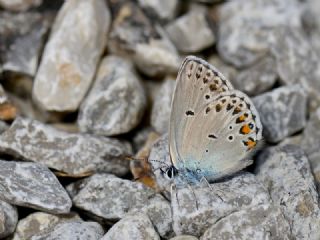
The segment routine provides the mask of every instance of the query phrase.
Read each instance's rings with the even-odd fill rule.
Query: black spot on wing
[[[187,110],[185,114],[188,116],[193,116],[194,114],[194,112],[190,110],[188,110],[188,112]]]

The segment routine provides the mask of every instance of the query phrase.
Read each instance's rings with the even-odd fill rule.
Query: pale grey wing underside
[[[195,124],[193,119],[204,107],[204,106],[210,102],[221,93],[229,91],[233,89],[233,87],[229,81],[215,68],[204,61],[196,57],[190,56],[185,59],[180,68],[177,78],[176,86],[173,99],[170,119],[169,140],[171,160],[176,168],[181,168],[185,161],[185,156],[180,156],[179,149],[188,147],[189,146],[184,139],[186,131],[198,131],[198,127],[193,130],[191,126]]]
[[[205,105],[198,114],[189,119],[190,123],[181,136],[181,144],[178,149],[178,153],[184,161],[184,167],[199,172],[209,180],[214,180],[223,176],[231,174],[251,164],[252,162],[244,159],[253,149],[262,137],[262,126],[257,112],[250,99],[244,93],[234,90],[232,90],[218,95],[216,99]]]

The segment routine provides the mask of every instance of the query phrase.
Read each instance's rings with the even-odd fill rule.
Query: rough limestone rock
[[[8,203],[0,200],[0,238],[2,239],[6,237],[14,232],[18,221],[18,213],[16,208]]]
[[[262,59],[253,65],[241,71],[236,76],[234,80],[234,87],[250,95],[257,95],[266,91],[270,89],[274,85],[276,81],[278,76],[277,72],[275,58],[267,56]]]
[[[320,151],[319,153],[320,145],[320,108],[318,108],[315,112],[311,114],[310,118],[308,121],[300,140],[299,145],[306,153],[308,157],[318,188],[318,193],[320,189]]]
[[[64,2],[63,6],[60,10],[54,24],[48,41],[45,47],[41,62],[34,82],[33,95],[34,99],[46,110],[65,111],[74,111],[78,108],[80,103],[88,90],[93,79],[99,59],[105,47],[107,34],[110,23],[110,14],[104,0],[71,0]]]
[[[13,236],[12,240],[21,240],[30,239],[34,236],[35,236],[52,231],[53,228],[59,224],[65,222],[70,222],[79,221],[81,220],[79,216],[75,213],[71,213],[67,215],[55,215],[42,212],[35,212],[22,219],[18,222],[17,227]]]
[[[63,240],[68,239],[73,240],[99,240],[103,237],[104,231],[101,225],[95,222],[87,222],[79,221],[77,222],[67,222],[59,224],[56,226],[54,228],[51,232],[38,235],[32,237],[31,240],[44,240],[42,239],[51,240]]]
[[[168,132],[169,128],[169,122],[171,111],[171,106],[172,98],[175,86],[175,82],[173,79],[169,78],[164,81],[156,95],[155,99],[153,103],[151,117],[151,124],[158,133],[163,134]]]
[[[141,240],[145,239],[152,240],[160,240],[159,236],[153,227],[151,222],[149,218],[144,214],[140,213],[138,213],[134,215],[129,215],[121,220],[112,227],[101,240],[119,240],[117,239],[128,240],[134,239]]]
[[[308,160],[304,152],[298,147],[294,145],[285,145],[287,146],[275,147],[263,151],[258,157],[256,172],[257,176],[264,184],[267,187],[273,202],[275,205],[280,207],[290,225],[290,228],[295,239],[310,239],[314,240],[319,239],[320,233],[320,221],[319,196],[317,192],[313,176],[311,172]]]
[[[85,100],[81,106],[78,121],[80,128],[83,132],[92,132],[98,135],[110,136],[125,133],[129,131],[138,125],[144,112],[146,104],[146,99],[143,87],[130,62],[122,58],[115,56],[107,56],[102,61],[98,70],[97,76],[93,86]]]
[[[3,64],[3,71],[14,73],[24,74],[34,76],[36,72],[44,43],[46,37],[54,16],[52,13],[41,14],[33,11],[33,12],[18,13],[12,14],[14,13],[2,12],[0,14],[0,60]],[[13,3],[17,1],[9,1]]]
[[[122,218],[132,209],[142,208],[147,205],[155,197],[162,197],[152,189],[138,182],[135,182],[123,179],[107,174],[96,174],[88,178],[72,184],[67,187],[68,192],[72,197],[73,202],[76,207],[86,211],[96,216],[112,221],[118,220]],[[120,199],[119,194],[121,194]]]
[[[119,175],[123,175],[127,173],[129,169],[129,161],[125,159],[131,152],[131,148],[129,144],[115,139],[94,136],[82,134],[77,134],[67,133],[56,129],[48,125],[43,124],[37,121],[23,118],[17,118],[8,130],[0,136],[0,151],[3,153],[12,154],[23,159],[44,164],[53,169],[63,172],[70,176],[79,176],[91,173],[97,171],[109,172]]]
[[[219,54],[224,59],[238,67],[245,67],[251,65],[266,55],[272,47],[273,41],[277,34],[277,30],[285,25],[294,28],[301,28],[301,22],[300,18],[301,10],[297,0],[276,1],[254,0],[240,0],[238,1],[229,1],[224,4],[221,4],[218,10],[219,25],[218,28],[218,41],[217,45]]]
[[[32,7],[36,7],[40,5],[42,2],[42,0],[0,0],[0,6],[5,9],[13,11],[25,11]]]
[[[267,141],[274,143],[278,142],[304,128],[306,124],[307,101],[307,97],[304,91],[300,85],[294,85],[292,86],[287,86],[278,88],[260,95],[254,98],[253,101],[259,113],[262,123],[264,127],[263,134]]]
[[[251,208],[258,205],[268,203],[270,200],[268,192],[253,174],[247,173],[240,173],[221,183],[210,184],[210,188],[205,182],[202,187],[193,186],[193,188],[178,188],[173,191],[171,197],[171,204],[173,212],[173,227],[174,231],[177,235],[184,234],[188,234],[200,237],[207,229],[209,227],[221,219],[234,212]]]
[[[229,239],[250,240],[263,239],[280,239],[287,240],[291,239],[291,233],[289,224],[285,218],[279,207],[276,207],[269,204],[265,204],[261,205],[255,206],[249,209],[239,211],[232,213],[219,221],[212,226],[201,236],[200,240],[209,240],[214,239],[218,240]]]
[[[143,8],[147,15],[151,18],[156,18],[160,21],[162,22],[166,22],[173,19],[177,13],[179,2],[178,0],[138,0],[139,5]]]
[[[6,161],[0,160],[0,199],[11,203],[15,205],[23,206],[45,211],[56,214],[69,213],[72,203],[67,193],[53,173],[45,166],[37,163]]]
[[[189,53],[198,52],[213,45],[215,41],[215,37],[213,32],[208,23],[206,14],[206,9],[202,8],[192,8],[188,13],[180,17],[166,26],[166,30],[170,38],[176,46],[178,50]]]
[[[110,2],[110,6],[114,20],[110,32],[108,42],[108,48],[111,53],[123,55],[132,60],[141,72],[148,76],[155,76],[176,73],[180,64],[179,56],[175,47],[169,39],[163,29],[159,25],[151,23],[151,21],[138,6],[134,1],[128,0],[114,0]]]

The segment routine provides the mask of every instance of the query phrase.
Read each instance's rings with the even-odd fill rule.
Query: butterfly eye
[[[165,174],[166,178],[170,180],[174,178],[177,174],[177,169],[172,166],[168,168],[167,169],[165,172]]]

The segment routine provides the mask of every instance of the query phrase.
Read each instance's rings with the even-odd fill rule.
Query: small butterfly
[[[234,89],[231,83],[214,67],[202,59],[192,56],[188,56],[181,65],[177,78],[172,104],[169,133],[169,148],[172,165],[161,170],[165,177],[173,181],[176,185],[195,184],[200,182],[204,179],[208,182],[212,182],[221,178],[232,174],[252,164],[252,161],[247,159],[248,155],[252,153],[257,144],[262,138],[262,127],[258,113],[252,102],[246,94]]]

